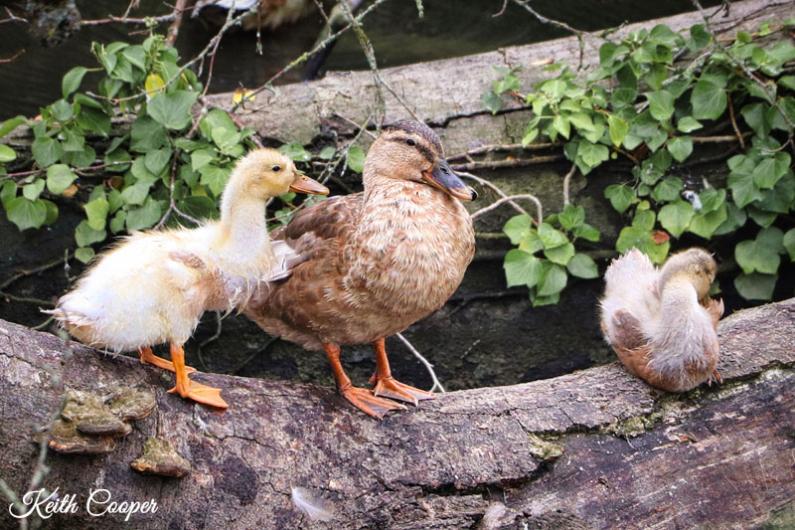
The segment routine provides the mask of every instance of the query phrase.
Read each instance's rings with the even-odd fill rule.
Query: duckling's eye
[[[275,165],[271,168],[273,172],[279,172],[281,170],[281,166],[277,165]]]
[[[406,144],[413,147],[414,146],[416,146],[416,144],[415,140],[411,139],[407,139],[406,142]]]

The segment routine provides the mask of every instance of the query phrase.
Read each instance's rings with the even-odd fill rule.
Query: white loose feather
[[[330,502],[324,499],[317,494],[303,487],[293,487],[291,491],[292,500],[295,506],[311,520],[316,521],[331,521],[334,517],[334,509]]]

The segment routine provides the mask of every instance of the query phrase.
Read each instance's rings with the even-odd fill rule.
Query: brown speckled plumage
[[[308,259],[294,268],[291,277],[263,294],[247,307],[245,313],[269,333],[299,344],[309,350],[321,350],[323,342],[344,345],[369,343],[401,331],[440,308],[458,287],[474,254],[475,240],[471,219],[459,200],[421,181],[420,172],[429,170],[431,164],[419,148],[429,149],[436,157],[443,157],[439,140],[432,130],[421,124],[402,122],[380,136],[370,149],[364,171],[364,192],[329,199],[299,213],[287,227],[272,234],[272,238],[284,240]],[[412,149],[395,138],[409,136],[420,146]]]

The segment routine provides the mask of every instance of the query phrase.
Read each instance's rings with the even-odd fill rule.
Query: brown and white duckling
[[[601,325],[605,338],[628,370],[651,385],[672,392],[687,391],[709,380],[721,381],[716,366],[719,355],[717,324],[724,311],[723,301],[709,298],[709,291],[716,274],[716,263],[709,253],[699,248],[692,248],[671,256],[661,269],[656,268],[645,254],[635,248],[612,262],[605,274],[606,288],[601,304]]]
[[[138,350],[142,361],[176,373],[176,385],[171,391],[203,404],[223,408],[228,406],[220,395],[220,390],[191,381],[187,374],[195,369],[185,366],[183,345],[191,336],[204,312],[208,310],[231,310],[244,304],[264,282],[285,275],[285,269],[299,257],[285,244],[272,245],[266,227],[266,199],[291,191],[326,194],[328,189],[299,172],[290,159],[273,149],[260,149],[251,152],[238,162],[222,195],[220,220],[208,222],[194,229],[155,230],[135,233],[101,256],[78,282],[75,288],[60,298],[52,313],[72,336],[86,344],[118,351]],[[170,342],[171,362],[154,355],[150,346]]]

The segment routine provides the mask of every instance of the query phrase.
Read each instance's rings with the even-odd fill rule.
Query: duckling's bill
[[[438,158],[431,170],[422,173],[423,180],[430,185],[444,191],[450,195],[464,201],[471,201],[477,199],[477,194],[474,189],[464,184],[460,177],[452,170],[446,160]]]
[[[323,195],[329,195],[329,190],[327,187],[313,179],[302,173],[297,173],[296,179],[294,181],[290,186],[290,191],[301,193]]]

